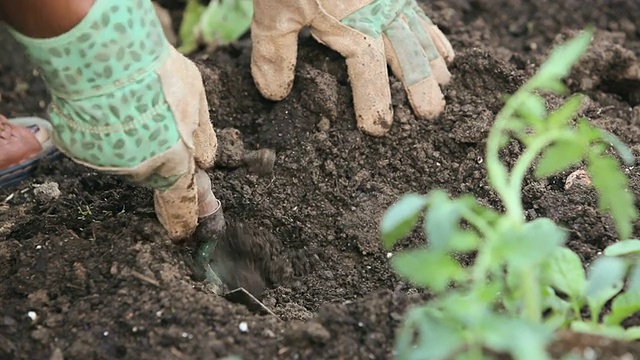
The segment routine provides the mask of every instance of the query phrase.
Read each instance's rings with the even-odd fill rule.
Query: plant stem
[[[527,319],[535,323],[539,323],[541,319],[541,308],[540,289],[535,269],[525,269],[521,274],[522,287],[523,291],[525,307],[524,310],[524,314]]]
[[[523,217],[524,210],[522,204],[522,200],[520,195],[523,181],[526,174],[539,154],[548,146],[558,140],[564,138],[566,133],[560,130],[546,132],[544,137],[537,138],[531,143],[527,147],[523,153],[516,162],[510,174],[508,185],[509,190],[506,195],[510,199],[505,205],[507,216],[515,220]]]
[[[536,139],[529,145],[518,159],[510,173],[507,168],[500,160],[499,153],[502,143],[505,139],[509,121],[513,119],[513,115],[520,104],[523,94],[529,91],[529,87],[525,86],[517,91],[498,115],[487,140],[487,153],[486,157],[489,181],[500,197],[505,208],[505,214],[511,227],[524,225],[525,221],[521,195],[523,181],[529,168],[543,149],[564,135],[559,131],[551,131],[543,136]],[[525,302],[524,315],[528,320],[539,323],[541,319],[541,307],[540,290],[535,269],[527,269],[521,273],[522,288]],[[490,264],[484,263],[490,259],[481,252],[478,256],[473,277],[475,282],[485,278],[487,269]]]
[[[508,199],[505,203],[506,212],[508,217],[514,220],[518,219],[519,220],[524,218],[524,211],[522,203],[521,192],[522,184],[527,171],[533,162],[542,150],[551,143],[555,141],[555,137],[550,135],[541,138],[535,139],[525,150],[516,162],[510,174],[507,186],[509,190],[505,195]]]
[[[529,92],[529,87],[526,83],[506,102],[504,107],[498,114],[494,123],[488,135],[486,151],[487,173],[490,185],[495,189],[509,213],[513,214],[517,210],[522,208],[519,191],[514,193],[513,189],[508,184],[509,175],[507,167],[501,162],[499,154],[502,142],[508,140],[507,136],[505,133],[508,129],[509,121],[513,119],[513,115],[522,101],[523,95]]]
[[[488,270],[491,264],[491,258],[492,252],[490,251],[497,236],[496,232],[490,224],[485,219],[473,212],[463,208],[462,213],[462,217],[480,232],[486,243],[479,247],[479,249],[473,269],[472,278],[472,282],[479,285],[486,281]]]
[[[469,356],[468,359],[484,359],[484,353],[483,349],[482,344],[478,343],[474,343],[472,344],[471,344],[469,349],[466,355]]]

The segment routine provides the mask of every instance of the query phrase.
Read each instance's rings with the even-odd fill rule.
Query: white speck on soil
[[[240,332],[245,333],[247,333],[249,331],[247,322],[244,321],[239,324],[239,328]]]
[[[595,350],[593,348],[589,347],[588,347],[583,350],[583,355],[585,360],[594,360],[597,358],[597,354]]]
[[[29,311],[27,314],[28,317],[33,321],[35,321],[37,318],[37,313],[33,311]]]

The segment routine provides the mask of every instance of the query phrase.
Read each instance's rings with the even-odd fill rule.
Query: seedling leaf
[[[432,311],[425,307],[419,307],[409,311],[405,321],[399,330],[395,348],[398,355],[398,359],[409,360],[434,359],[446,359],[460,347],[463,343],[463,338],[461,329],[450,322],[442,318],[436,311]]]
[[[611,304],[611,312],[603,318],[604,323],[610,325],[621,325],[623,320],[632,315],[640,311],[640,292],[625,292],[616,297]]]
[[[178,50],[184,54],[188,54],[194,51],[198,46],[195,28],[207,7],[203,5],[197,0],[188,0],[183,14],[183,18],[179,30],[179,36],[181,44]]]
[[[430,207],[425,214],[424,227],[430,246],[437,250],[447,248],[447,243],[451,240],[452,234],[459,230],[460,212],[458,204],[451,200],[447,194],[441,191],[435,191],[428,195],[430,202],[435,205]]]
[[[546,177],[557,173],[580,161],[584,156],[586,152],[588,144],[581,142],[576,136],[575,141],[565,140],[566,139],[560,140],[548,147],[544,152],[535,169],[535,176],[539,178]]]
[[[583,101],[584,97],[579,94],[577,94],[570,97],[564,104],[554,111],[550,113],[546,120],[549,127],[550,128],[558,129],[567,126],[569,121],[572,120],[579,109]]]
[[[536,77],[543,84],[552,80],[562,79],[568,75],[572,67],[587,49],[591,41],[593,30],[587,29],[577,36],[558,46],[553,50],[546,61],[541,65]],[[536,87],[541,86],[535,82]]]
[[[598,190],[599,196],[599,208],[604,211],[608,211],[612,216],[618,230],[620,237],[624,239],[631,235],[632,227],[632,222],[637,216],[637,211],[635,207],[633,195],[627,189],[627,179],[620,169],[616,160],[608,156],[600,156],[593,153],[589,158],[587,169],[591,177],[594,187]]]
[[[636,341],[640,339],[640,326],[633,326],[625,329],[624,330],[624,340],[627,341]]]
[[[536,360],[551,359],[545,350],[545,345],[552,336],[552,333],[549,328],[541,324],[537,324],[525,321],[521,319],[495,318],[491,318],[491,331],[485,332],[486,341],[494,350],[501,351],[509,350],[513,358],[525,360]]]
[[[583,321],[576,321],[571,323],[571,331],[578,333],[584,333],[589,334],[598,335],[614,339],[620,339],[624,338],[624,329],[619,327],[613,327],[597,323],[591,323]]]
[[[497,251],[499,255],[499,259],[503,259],[516,269],[527,268],[539,264],[555,252],[557,247],[565,242],[566,238],[566,232],[557,226],[554,222],[547,218],[539,218],[531,222],[527,223],[518,231],[510,231],[502,235],[505,237]]]
[[[415,285],[431,289],[435,292],[440,292],[444,290],[448,287],[450,281],[458,281],[462,280],[466,277],[466,273],[460,264],[444,252],[435,251],[426,247],[425,249],[413,250],[396,254],[391,261],[393,267],[399,275],[403,277]]]
[[[587,279],[587,283],[584,294],[590,307],[592,318],[597,320],[603,305],[621,291],[624,285],[624,279],[626,268],[625,262],[621,258],[603,256],[595,260],[588,271]]]
[[[550,91],[557,94],[561,94],[566,93],[568,90],[561,80],[550,79],[546,81],[538,81],[533,83],[536,89],[541,90],[545,90]]]
[[[559,247],[552,255],[545,267],[545,275],[552,287],[566,294],[571,300],[577,300],[583,293],[586,283],[586,275],[581,260],[577,254],[571,250],[565,247]]]
[[[629,292],[639,292],[640,294],[640,263],[635,263],[632,267],[630,271],[627,282],[627,287],[626,291]]]
[[[478,234],[472,231],[458,231],[451,236],[450,243],[450,249],[463,253],[472,251],[477,249],[480,241]]]
[[[630,239],[621,241],[620,241],[609,246],[604,250],[604,256],[613,256],[636,255],[640,255],[640,240],[636,239]]]
[[[521,98],[521,102],[516,110],[516,114],[517,114],[531,126],[535,126],[540,125],[541,119],[545,118],[547,109],[544,99],[538,95],[531,93],[523,93]]]
[[[421,211],[423,210],[427,203],[427,199],[423,196],[412,194],[407,194],[389,208],[386,212],[382,220],[381,224],[382,240],[385,247],[390,248],[399,240],[411,232],[416,225]]]
[[[610,144],[620,155],[622,159],[625,164],[630,166],[635,163],[635,158],[633,154],[627,145],[622,142],[618,137],[611,133],[601,129],[597,129],[600,131],[602,139],[606,142]]]

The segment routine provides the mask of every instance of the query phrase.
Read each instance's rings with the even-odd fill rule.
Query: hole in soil
[[[618,95],[632,107],[640,105],[640,80],[624,79],[620,80],[603,82],[602,86],[602,90],[609,93]]]

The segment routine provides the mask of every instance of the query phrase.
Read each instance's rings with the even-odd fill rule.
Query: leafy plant
[[[200,0],[188,0],[184,13],[183,19],[179,31],[179,37],[181,44],[178,50],[185,54],[193,52],[201,45],[213,47],[227,44],[238,39],[249,30],[251,24],[253,13],[253,0],[210,0],[208,5],[203,5]]]
[[[453,200],[445,191],[433,190],[427,195],[407,194],[388,209],[381,224],[383,244],[389,249],[414,229],[425,209],[423,228],[429,245],[393,255],[392,264],[398,274],[415,285],[430,290],[434,296],[428,303],[409,311],[396,339],[396,351],[399,359],[485,359],[487,349],[509,353],[516,359],[548,359],[546,347],[556,330],[563,328],[629,339],[640,338],[640,332],[637,328],[625,329],[620,326],[622,320],[640,309],[640,263],[634,260],[634,254],[640,256],[640,240],[628,240],[613,245],[585,271],[577,254],[563,246],[568,233],[547,217],[526,222],[521,195],[523,180],[532,167],[537,178],[553,175],[583,161],[599,195],[599,208],[612,216],[621,238],[629,238],[633,221],[637,216],[633,196],[627,189],[627,177],[620,171],[618,160],[607,152],[613,147],[627,164],[633,162],[633,156],[623,143],[612,135],[594,127],[585,118],[576,119],[576,126],[572,125],[582,103],[582,95],[573,95],[557,109],[549,112],[539,92],[563,94],[568,91],[562,80],[590,44],[592,33],[591,29],[555,48],[536,74],[507,100],[488,135],[485,161],[490,184],[502,201],[504,213],[481,205],[471,194]],[[500,159],[499,152],[514,138],[524,146],[523,152],[510,169]],[[455,257],[475,255],[472,265],[464,267]],[[605,303],[614,298],[610,311],[600,323],[599,318]],[[582,315],[585,305],[591,315],[585,320]],[[623,288],[628,274],[629,280],[625,292],[615,297]]]

